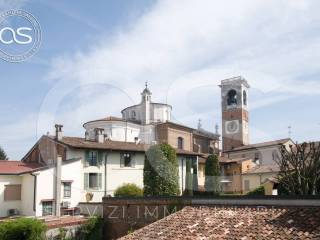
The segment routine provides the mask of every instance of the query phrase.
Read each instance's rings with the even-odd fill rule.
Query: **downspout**
[[[55,183],[55,212],[57,217],[60,217],[61,215],[61,205],[60,207],[61,201],[61,175],[62,161],[62,157],[58,155],[56,159]]]
[[[108,196],[107,195],[107,165],[108,153],[107,151],[105,155],[104,166],[104,197]]]
[[[183,196],[184,186],[184,179],[183,175],[184,173],[183,169],[184,161],[183,162],[184,158],[183,156],[181,159],[181,166],[182,170],[181,170],[182,184],[181,183],[182,193],[181,193]]]
[[[33,197],[33,210],[35,213],[36,215],[36,197],[37,181],[37,175],[32,173],[29,174],[34,177],[34,182]]]

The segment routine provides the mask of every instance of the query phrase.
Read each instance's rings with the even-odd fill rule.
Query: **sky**
[[[70,136],[84,136],[83,122],[108,116],[121,116],[120,111],[127,106],[139,103],[146,80],[152,93],[152,101],[168,103],[173,106],[173,120],[195,128],[200,118],[204,129],[214,132],[216,123],[221,127],[221,101],[219,84],[221,80],[241,75],[248,81],[251,87],[248,95],[250,142],[253,143],[289,137],[288,126],[291,126],[291,136],[296,142],[319,140],[320,126],[320,113],[318,104],[320,95],[320,33],[320,2],[316,0],[227,0],[223,1],[209,0],[135,0],[79,1],[75,5],[72,1],[16,0],[0,0],[0,12],[10,9],[22,9],[34,15],[41,25],[42,39],[40,49],[32,58],[20,63],[11,63],[0,60],[1,87],[0,104],[0,144],[11,159],[20,160],[43,134],[54,132],[54,123],[64,124],[64,134]]]

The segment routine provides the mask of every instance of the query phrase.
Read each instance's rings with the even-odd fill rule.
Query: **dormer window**
[[[237,105],[237,92],[233,89],[229,91],[227,97],[227,105],[229,106],[233,105]]]

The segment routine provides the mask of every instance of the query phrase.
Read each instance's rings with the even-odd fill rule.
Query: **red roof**
[[[259,207],[256,208],[231,206],[227,207],[220,206],[210,207],[196,207],[189,206],[169,216],[140,229],[120,239],[123,240],[142,240],[157,239],[161,240],[170,239],[180,240],[203,239],[215,239],[224,240],[235,239],[239,240],[262,239],[279,239],[283,240],[300,239],[320,239],[320,208],[304,207],[271,208]]]
[[[15,161],[7,160],[9,161],[4,160],[0,160],[0,174],[6,174],[11,175],[26,173],[31,172],[36,169],[41,168],[39,167],[43,166],[37,163],[27,163],[19,161]]]

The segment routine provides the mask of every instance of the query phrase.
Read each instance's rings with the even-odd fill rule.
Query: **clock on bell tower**
[[[236,77],[228,79],[221,81],[221,85],[219,85],[221,89],[222,105],[222,133],[223,151],[228,151],[234,148],[245,145],[249,144],[248,114],[248,90],[250,87],[246,80],[241,77]]]

